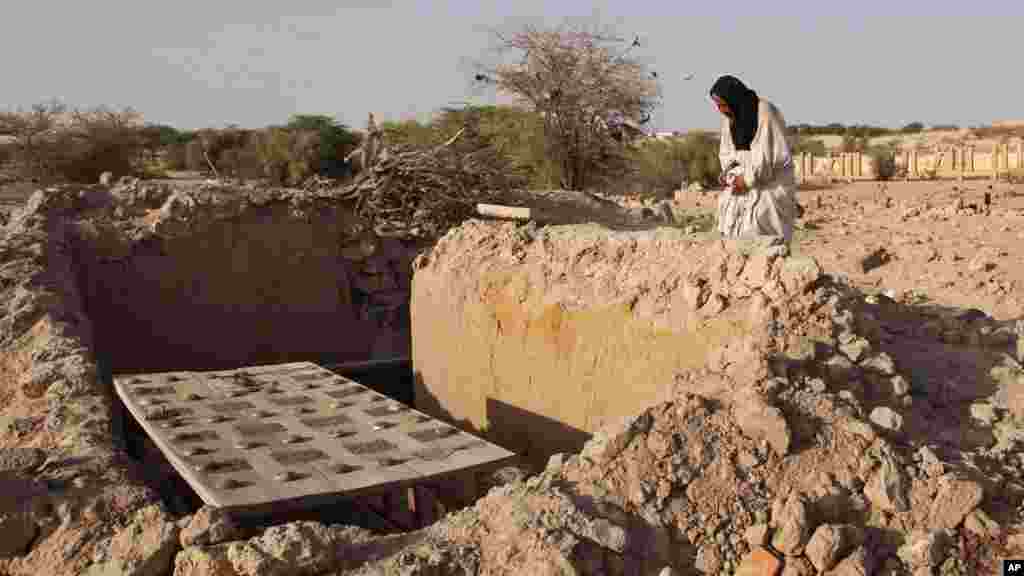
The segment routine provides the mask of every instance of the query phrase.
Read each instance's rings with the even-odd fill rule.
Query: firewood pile
[[[333,191],[332,195],[354,204],[354,212],[365,221],[370,223],[377,236],[428,239],[437,238],[453,227],[474,215],[476,203],[503,199],[510,204],[504,193],[524,186],[525,179],[521,172],[486,139],[481,137],[472,123],[468,123],[443,144],[430,148],[395,146],[382,150],[367,170],[360,173],[351,182],[343,183],[317,178],[308,181],[303,188],[312,191]]]

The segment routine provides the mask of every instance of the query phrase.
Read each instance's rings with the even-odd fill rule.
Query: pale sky
[[[360,130],[370,110],[380,119],[424,118],[442,106],[463,101],[494,103],[494,95],[471,93],[469,59],[481,57],[489,47],[489,28],[513,29],[525,22],[558,24],[568,17],[597,18],[626,36],[639,35],[644,45],[634,52],[660,74],[664,101],[653,122],[657,130],[718,127],[718,117],[706,94],[718,74],[733,73],[780,107],[788,123],[865,123],[898,126],[914,121],[969,125],[1024,118],[1024,2],[1007,0],[991,2],[896,0],[691,1],[548,2],[525,0],[496,2],[450,1],[293,0],[282,2],[219,0],[59,0],[48,2],[1,0],[7,8],[0,19],[0,54],[3,58],[0,109],[24,106],[55,96],[75,106],[133,106],[149,120],[182,128],[219,127],[232,123],[252,128],[285,121],[293,113],[328,114]]]

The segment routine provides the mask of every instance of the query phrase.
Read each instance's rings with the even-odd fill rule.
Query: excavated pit
[[[465,575],[470,574],[989,574],[1000,558],[1024,556],[1024,437],[1020,425],[1024,410],[1024,322],[998,322],[978,311],[923,308],[864,294],[770,241],[728,241],[666,229],[631,233],[594,226],[547,227],[471,222],[453,230],[415,262],[410,310],[416,408],[519,451],[544,471],[524,479],[511,476],[479,501],[421,530],[388,537],[332,522],[358,523],[336,517],[269,527],[238,527],[208,506],[185,518],[168,510],[144,470],[115,447],[112,387],[97,375],[93,324],[104,321],[84,313],[91,279],[76,277],[90,245],[110,259],[126,261],[133,245],[187,238],[209,214],[237,214],[241,203],[188,194],[146,199],[128,189],[112,204],[107,191],[59,189],[37,194],[4,231],[0,285],[5,305],[0,325],[4,410],[0,490],[17,498],[0,500],[0,529],[12,536],[0,544],[0,572],[14,575],[130,573],[231,576],[256,573]],[[304,218],[320,200],[290,193],[276,196]],[[202,348],[192,352],[190,371],[223,361]],[[150,351],[135,367],[156,372],[160,355]],[[106,360],[119,375],[134,362],[114,354]],[[158,305],[163,289],[140,283]],[[242,351],[228,347],[230,362],[244,361]],[[283,361],[262,351],[257,365]],[[306,343],[288,353],[315,356]]]

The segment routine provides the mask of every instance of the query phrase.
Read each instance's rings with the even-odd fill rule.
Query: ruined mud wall
[[[713,350],[726,346],[739,350],[774,333],[782,334],[787,297],[804,290],[821,272],[812,260],[784,257],[786,249],[769,241],[722,242],[669,228],[638,232],[613,232],[597,225],[553,227],[538,230],[476,221],[454,230],[415,263],[412,300],[413,365],[416,373],[415,395],[417,407],[489,432],[494,439],[538,462],[559,451],[577,451],[591,432],[670,397],[674,375],[703,366]],[[787,334],[795,346],[804,332],[798,329]],[[739,364],[738,358],[725,358],[722,363]]]
[[[103,214],[86,214],[78,226],[80,271],[86,307],[96,322],[97,351],[119,371],[221,368],[304,359],[325,362],[361,361],[408,355],[408,293],[412,248],[397,239],[383,239],[360,233],[358,222],[329,199],[295,191],[251,191],[235,189],[179,189],[143,184],[114,190],[121,217],[106,219]]]

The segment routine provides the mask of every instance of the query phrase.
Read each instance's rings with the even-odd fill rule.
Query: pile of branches
[[[509,191],[525,187],[526,177],[522,170],[492,145],[490,141],[478,132],[476,123],[471,119],[443,144],[428,148],[401,146],[385,149],[371,166],[356,176],[354,180],[338,189],[329,181],[320,178],[308,181],[304,187],[309,191],[334,188],[334,195],[353,204],[355,214],[370,224],[377,236],[428,239],[440,237],[448,230],[473,216],[477,202],[495,201]]]

